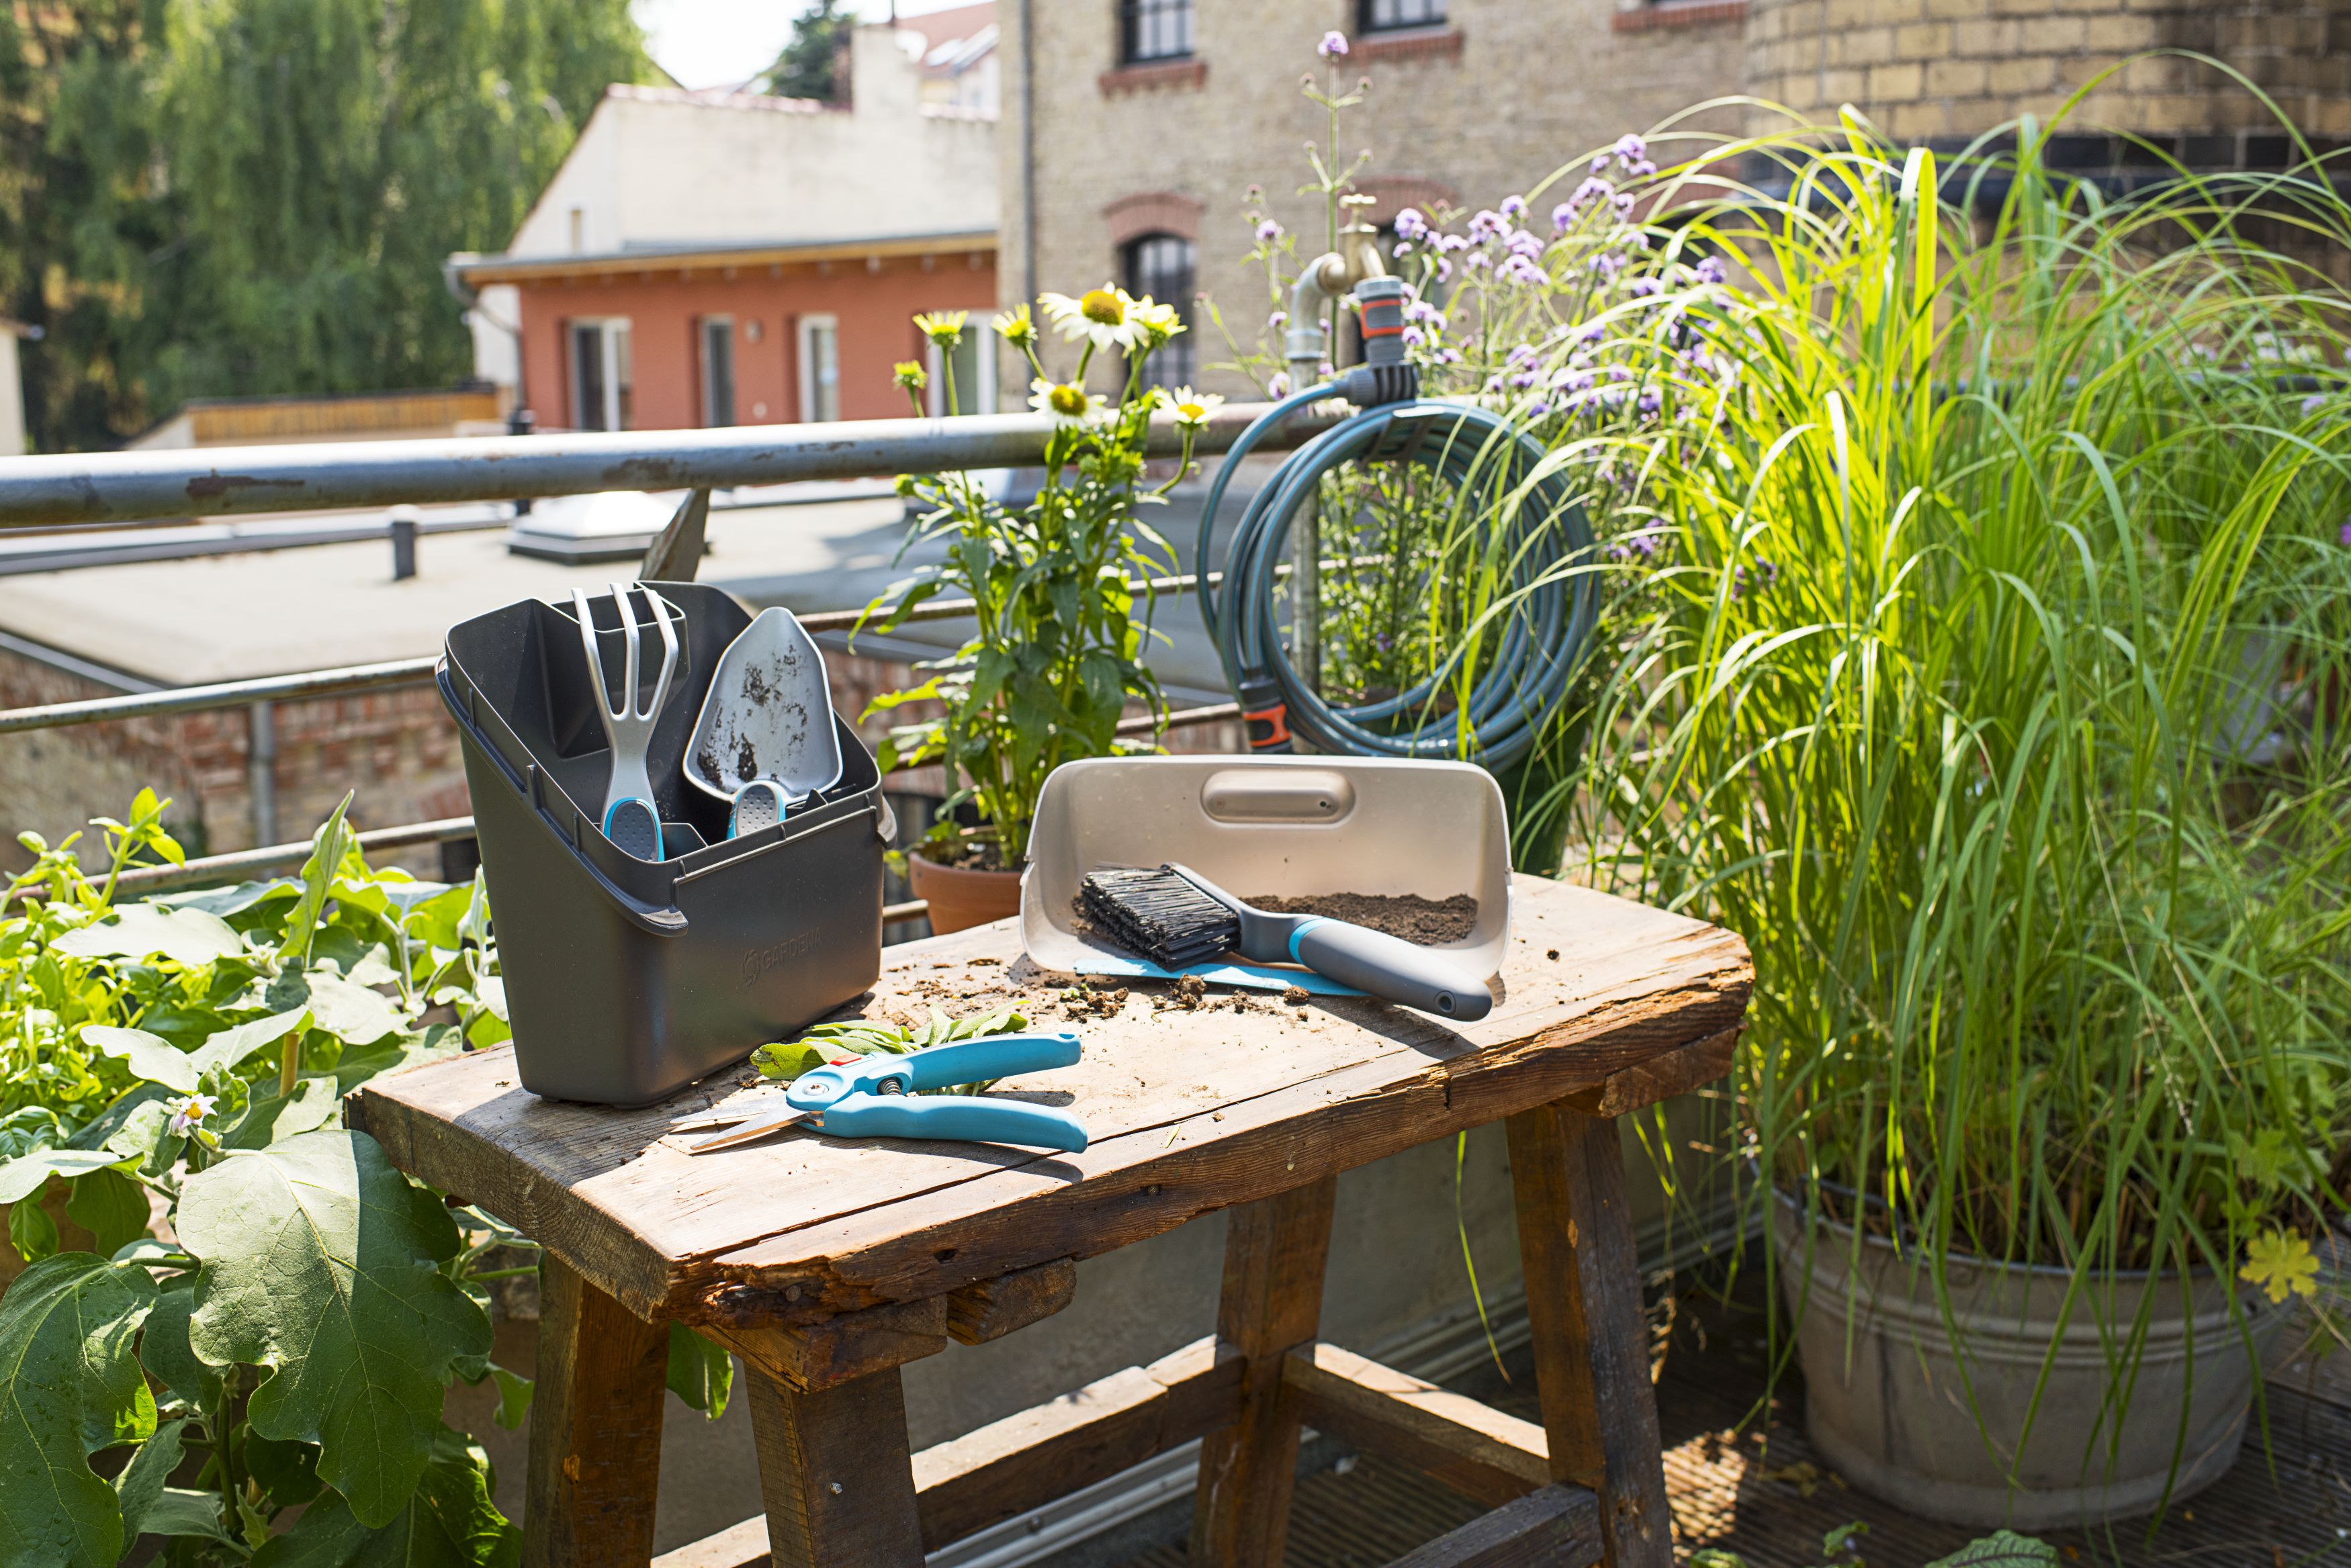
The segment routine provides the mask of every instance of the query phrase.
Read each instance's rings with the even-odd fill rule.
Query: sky
[[[691,88],[736,85],[770,66],[789,38],[794,16],[806,6],[796,0],[633,0],[633,15],[646,33],[652,56],[684,86]],[[899,0],[899,15],[909,16],[943,8],[966,0]],[[889,15],[889,0],[860,0],[859,10],[868,20],[883,20]]]

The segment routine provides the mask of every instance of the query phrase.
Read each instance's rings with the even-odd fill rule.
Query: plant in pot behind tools
[[[952,655],[916,667],[931,673],[918,687],[878,698],[872,711],[935,702],[934,715],[893,727],[879,755],[882,769],[939,763],[950,787],[934,828],[911,857],[916,894],[931,898],[935,930],[1009,915],[1017,906],[1017,879],[1038,794],[1052,769],[1071,760],[1154,749],[1165,719],[1165,700],[1142,659],[1153,599],[1143,581],[1175,568],[1167,543],[1139,516],[1142,506],[1158,504],[1188,464],[1193,440],[1219,400],[1169,393],[1144,382],[1148,358],[1183,328],[1171,307],[1106,286],[1077,298],[1047,294],[1040,301],[1048,322],[1083,351],[1066,380],[1049,376],[1038,353],[1041,330],[1026,305],[998,317],[994,330],[1026,357],[1035,376],[1030,406],[1052,421],[1039,491],[1017,507],[992,498],[977,477],[961,473],[902,477],[900,493],[927,505],[905,547],[942,545],[945,553],[869,605],[865,618],[887,631],[941,593],[972,601],[974,632]],[[1183,461],[1164,484],[1144,483],[1144,445],[1154,414],[1170,408],[1183,440]],[[958,412],[951,352],[967,330],[963,314],[915,318],[941,353],[948,410]],[[1116,400],[1087,391],[1087,377],[1100,360],[1115,360],[1121,375]],[[1118,725],[1133,702],[1149,717],[1149,734],[1122,737]],[[910,363],[898,373],[920,417],[925,372]],[[956,885],[992,872],[994,884],[964,908]]]

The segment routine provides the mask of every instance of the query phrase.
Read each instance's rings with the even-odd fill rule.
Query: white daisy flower
[[[1211,393],[1200,393],[1188,387],[1182,387],[1164,394],[1166,406],[1171,410],[1179,427],[1196,430],[1203,428],[1226,401],[1223,396]]]
[[[1081,385],[1074,383],[1052,383],[1039,378],[1032,382],[1032,393],[1029,400],[1032,410],[1050,416],[1058,426],[1083,426],[1093,422],[1103,411],[1106,400],[1097,395],[1089,395]]]
[[[1118,287],[1107,285],[1077,298],[1048,292],[1039,296],[1052,324],[1068,341],[1089,339],[1095,350],[1126,352],[1144,342],[1149,330],[1138,313],[1139,302]]]

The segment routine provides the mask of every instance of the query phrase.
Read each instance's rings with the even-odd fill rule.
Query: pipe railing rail
[[[726,488],[961,470],[1031,467],[1040,464],[1053,424],[1045,415],[1009,414],[677,431],[267,446],[24,457],[0,461],[0,529],[458,502],[519,500],[603,492]],[[1198,456],[1224,452],[1268,404],[1234,404],[1220,410],[1193,442]],[[1295,419],[1259,444],[1262,451],[1291,449],[1337,421],[1319,411]],[[1155,458],[1179,455],[1184,442],[1171,418],[1155,420],[1147,450]]]

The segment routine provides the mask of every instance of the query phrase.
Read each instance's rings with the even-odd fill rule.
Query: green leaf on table
[[[224,1147],[234,1149],[256,1149],[313,1130],[326,1124],[336,1113],[340,1097],[335,1078],[322,1077],[298,1079],[292,1096],[281,1096],[277,1080],[268,1079],[255,1085],[245,1111],[221,1138]]]
[[[714,1421],[722,1416],[731,1394],[732,1363],[726,1351],[682,1324],[673,1321],[670,1329],[666,1381],[668,1388],[691,1407],[701,1411]]]
[[[152,1212],[146,1189],[117,1168],[108,1167],[87,1172],[73,1179],[66,1210],[68,1216],[93,1235],[93,1251],[110,1257],[125,1246],[147,1234]]]
[[[145,1438],[155,1430],[156,1409],[131,1349],[134,1336],[156,1298],[156,1287],[143,1267],[116,1265],[89,1253],[67,1253],[38,1262],[16,1278],[0,1302],[0,1562],[112,1568],[124,1545],[120,1506],[113,1488],[89,1469],[87,1456],[102,1449]]]
[[[1927,1568],[2037,1568],[2060,1562],[2059,1553],[2053,1545],[2001,1529],[1991,1535],[1973,1541],[1957,1552],[1927,1565]]]
[[[130,1542],[150,1528],[145,1520],[160,1501],[171,1475],[182,1459],[182,1436],[187,1421],[183,1418],[160,1423],[152,1438],[139,1448],[114,1482],[121,1515],[124,1541]]]
[[[159,955],[189,968],[200,968],[244,951],[243,938],[221,918],[202,909],[187,909],[176,910],[146,901],[117,908],[114,918],[62,935],[48,944],[53,952],[81,959],[125,958],[142,961]]]
[[[371,1528],[392,1522],[425,1466],[453,1367],[465,1357],[487,1355],[493,1335],[488,1319],[438,1267],[457,1247],[456,1229],[439,1203],[392,1168],[372,1139],[348,1130],[319,1130],[256,1151],[237,1151],[186,1180],[176,1223],[183,1242],[204,1262],[190,1339],[195,1354],[217,1365],[246,1363],[270,1369],[247,1405],[252,1428],[266,1437],[321,1444],[320,1475]]]
[[[9,1242],[16,1251],[27,1263],[37,1262],[57,1253],[61,1244],[61,1236],[54,1220],[37,1199],[29,1197],[13,1203],[9,1214]]]
[[[195,1303],[193,1277],[184,1277],[162,1287],[141,1334],[138,1355],[142,1368],[162,1387],[169,1400],[199,1411],[219,1407],[224,1394],[223,1369],[208,1365],[196,1356],[189,1343],[189,1324]]]
[[[347,1499],[336,1492],[322,1493],[287,1533],[272,1538],[253,1555],[252,1568],[513,1568],[520,1558],[520,1532],[498,1511],[492,1499],[490,1468],[485,1451],[445,1426],[434,1434],[418,1484],[391,1518],[371,1528],[357,1518]]]

